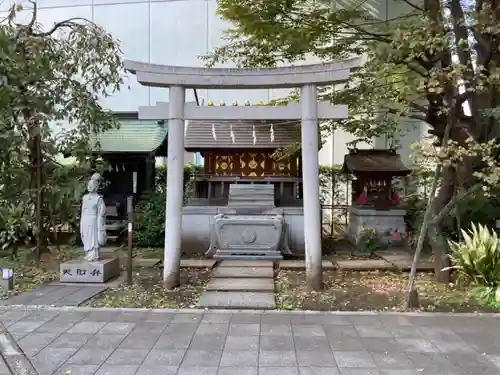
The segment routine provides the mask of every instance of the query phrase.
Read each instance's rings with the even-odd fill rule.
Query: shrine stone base
[[[110,257],[91,262],[81,259],[72,260],[61,264],[60,267],[60,282],[71,283],[103,283],[111,279],[120,275],[120,265],[118,257]]]
[[[183,206],[182,223],[182,250],[191,256],[195,255],[203,255],[211,245],[211,235],[212,229],[215,224],[215,217],[219,214],[225,214],[230,213],[234,210],[225,206]],[[273,210],[277,215],[281,215],[287,226],[288,245],[293,255],[303,256],[305,247],[304,230],[303,207],[279,207]]]
[[[349,220],[347,236],[350,242],[356,245],[363,227],[368,228],[372,228],[376,230],[380,240],[384,245],[389,246],[394,242],[395,232],[397,232],[397,236],[401,241],[406,235],[406,228],[404,218],[406,211],[401,209],[381,210],[371,208],[349,207]]]

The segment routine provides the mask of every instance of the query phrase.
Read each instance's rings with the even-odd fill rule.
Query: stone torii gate
[[[168,289],[179,285],[182,224],[183,188],[184,120],[301,120],[303,186],[304,232],[307,280],[310,287],[318,290],[321,286],[322,263],[320,203],[319,197],[318,119],[343,119],[348,117],[348,109],[346,105],[332,105],[328,102],[317,102],[317,86],[343,83],[349,78],[350,70],[358,67],[362,64],[359,58],[342,61],[344,62],[277,68],[241,69],[202,68],[168,66],[129,61],[125,61],[125,68],[137,77],[138,82],[145,86],[169,88],[169,103],[159,103],[155,106],[139,108],[139,119],[147,119],[168,120],[168,147],[167,194],[164,264],[164,284]],[[300,87],[300,103],[290,103],[286,106],[197,106],[192,103],[185,103],[185,90],[193,88],[208,89],[250,89],[273,88],[295,88]]]

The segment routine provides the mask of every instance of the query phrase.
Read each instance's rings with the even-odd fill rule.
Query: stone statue
[[[82,203],[82,208],[80,224],[81,239],[83,243],[83,247],[86,254],[84,258],[88,261],[95,261],[99,260],[99,251],[101,246],[105,245],[106,241],[106,230],[105,225],[106,207],[102,196],[97,193],[99,185],[100,174],[95,173],[91,178],[87,186],[88,193],[83,196]]]

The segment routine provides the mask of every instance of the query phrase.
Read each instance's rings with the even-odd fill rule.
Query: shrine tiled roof
[[[354,174],[359,173],[389,173],[395,176],[403,176],[408,174],[412,171],[406,168],[395,150],[377,149],[368,149],[366,150],[351,150],[349,154],[345,155],[342,171],[345,173],[350,173]]]
[[[192,151],[219,148],[261,148],[273,149],[289,147],[300,141],[300,129],[298,122],[284,121],[257,121],[253,120],[225,121],[192,121],[187,121],[185,135],[185,150]],[[242,104],[249,107],[250,103],[247,99]],[[208,101],[207,106],[215,106],[213,101]],[[226,105],[225,101],[220,101],[217,105],[222,106]],[[236,101],[232,101],[230,105],[235,106],[240,104]],[[261,100],[256,105],[266,105]]]
[[[103,153],[149,153],[155,151],[161,146],[167,135],[167,121],[160,123],[154,120],[120,119],[120,127],[117,129],[112,129],[105,132],[101,133],[94,137],[93,142],[95,151],[99,151]]]
[[[206,149],[223,148],[261,148],[273,149],[289,147],[300,141],[300,128],[296,123],[288,121],[254,121],[242,120],[240,121],[189,121],[186,126],[185,139],[185,149],[188,151],[194,151]]]

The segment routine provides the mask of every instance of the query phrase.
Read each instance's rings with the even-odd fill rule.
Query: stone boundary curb
[[[0,322],[0,355],[5,362],[9,370],[11,375],[40,375],[29,359],[13,338],[4,325]]]
[[[272,315],[276,314],[291,315],[306,315],[329,316],[343,315],[374,316],[412,316],[435,317],[479,317],[500,318],[500,313],[465,313],[425,312],[409,311],[411,312],[387,311],[302,311],[296,310],[292,311],[278,310],[264,310],[246,309],[242,310],[232,309],[175,309],[127,308],[72,307],[74,306],[61,307],[38,305],[8,305],[4,306],[0,306],[0,312],[14,310],[24,310],[29,311],[44,310],[66,312],[100,312],[104,311],[127,312],[135,312],[172,313],[197,314],[203,313],[214,314],[220,313],[237,314],[253,314]]]

